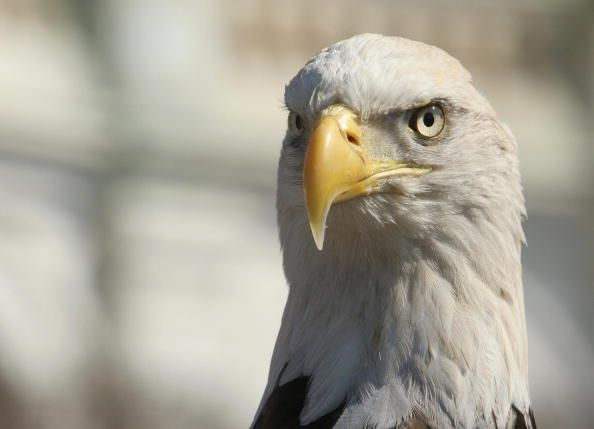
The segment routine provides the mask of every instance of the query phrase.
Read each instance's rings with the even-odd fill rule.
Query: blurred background
[[[371,1],[221,0],[0,0],[0,428],[115,428],[247,428],[260,399],[286,295],[275,221],[275,171],[286,120],[282,105],[284,85],[308,59],[326,45],[362,31],[399,35],[438,45],[460,59],[518,139],[529,214],[526,227],[528,242],[524,257],[532,397],[539,429],[594,427],[594,141],[594,2],[585,0],[469,1]]]

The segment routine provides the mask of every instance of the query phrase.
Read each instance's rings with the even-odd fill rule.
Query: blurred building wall
[[[585,428],[594,417],[594,325],[591,313],[594,245],[593,211],[594,5],[586,1],[461,2],[314,1],[66,0],[0,0],[0,379],[0,426],[10,428],[247,428],[261,395],[286,293],[277,238],[274,212],[275,170],[286,119],[281,107],[284,85],[309,58],[326,45],[361,31],[405,36],[440,46],[461,60],[518,139],[529,212],[524,266],[531,353],[531,383],[539,428]]]

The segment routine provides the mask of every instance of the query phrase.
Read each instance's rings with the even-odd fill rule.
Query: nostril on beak
[[[347,132],[346,136],[348,141],[352,144],[358,145],[360,144],[359,137],[353,133]]]

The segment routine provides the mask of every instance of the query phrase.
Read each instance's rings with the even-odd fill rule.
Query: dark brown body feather
[[[305,403],[307,388],[309,377],[299,377],[281,386],[277,386],[269,397],[262,409],[254,425],[253,429],[292,429],[296,428],[321,429],[332,428],[342,413],[344,408],[344,404],[327,414],[302,427],[299,422],[299,416]]]

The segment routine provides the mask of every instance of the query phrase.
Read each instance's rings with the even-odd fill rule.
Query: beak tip
[[[315,243],[318,250],[321,251],[323,250],[323,238],[317,238],[319,239],[315,239]]]
[[[325,223],[321,224],[321,226],[310,223],[313,238],[316,246],[319,251],[323,250],[324,239],[325,233]]]

